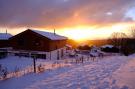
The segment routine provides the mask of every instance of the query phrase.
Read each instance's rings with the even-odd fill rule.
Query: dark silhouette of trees
[[[125,53],[123,54],[128,55],[127,49],[126,44],[127,46],[127,40],[128,36],[124,33],[120,32],[116,32],[112,33],[109,39],[108,38],[109,44],[115,45],[114,46],[119,48],[120,53]]]
[[[118,32],[116,32],[112,34],[108,41],[109,41],[109,43],[115,46],[119,47],[121,53],[126,54],[124,55],[128,55],[134,53],[135,53],[135,26],[129,28],[130,34],[130,36],[128,36],[124,33]]]
[[[119,32],[115,32],[113,33],[112,33],[109,39],[109,43],[111,43],[113,45],[119,47],[123,47],[121,46],[125,45],[127,36],[125,33]]]
[[[130,27],[129,29],[130,33],[130,37],[128,38],[126,46],[129,51],[130,55],[131,53],[135,53],[135,27]]]

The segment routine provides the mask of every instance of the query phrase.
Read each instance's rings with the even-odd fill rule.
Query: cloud
[[[0,26],[15,27],[26,27],[26,26],[42,28],[50,27],[57,27],[59,28],[76,26],[81,25],[99,24],[110,23],[121,22],[125,16],[126,11],[132,7],[134,5],[135,1],[133,0],[89,0],[0,0]],[[110,15],[107,15],[108,12],[113,14]]]

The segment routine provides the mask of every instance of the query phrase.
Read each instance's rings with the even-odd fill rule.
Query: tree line
[[[135,27],[131,27],[129,30],[130,34],[128,36],[126,33],[122,32],[116,32],[112,33],[108,40],[108,43],[113,45],[119,48],[120,49],[120,53],[124,53],[123,54],[128,56],[130,54],[135,53]]]

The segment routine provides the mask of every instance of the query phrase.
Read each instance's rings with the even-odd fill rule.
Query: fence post
[[[34,73],[36,73],[36,57],[33,57],[33,61]]]

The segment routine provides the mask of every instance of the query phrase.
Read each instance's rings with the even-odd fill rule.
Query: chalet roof
[[[0,33],[0,40],[8,40],[11,36],[12,38],[12,35],[8,33]]]
[[[30,29],[28,29],[39,34],[48,38],[52,40],[63,40],[67,39],[67,37],[61,36],[60,35],[49,32],[42,31]]]

